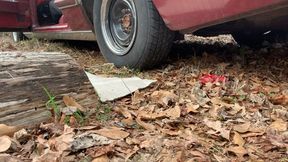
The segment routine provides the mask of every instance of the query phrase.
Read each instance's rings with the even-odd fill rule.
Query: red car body
[[[195,30],[231,21],[238,20],[242,18],[247,18],[255,15],[262,16],[261,14],[271,12],[278,12],[282,9],[286,10],[287,15],[288,0],[254,0],[256,1],[247,0],[185,0],[170,1],[160,0],[154,0],[155,4],[166,24],[170,29],[175,30],[185,30],[189,29]],[[265,17],[268,19],[270,17]]]
[[[272,28],[279,28],[280,24],[282,28],[287,28],[288,2],[287,0],[257,0],[253,1],[249,0],[169,0],[153,0],[154,4],[169,29],[176,31],[187,32],[198,32],[203,35],[208,34],[232,32],[238,30],[243,30],[243,28],[236,29],[240,21],[246,29],[249,28],[259,27],[264,30],[268,30]],[[92,19],[93,15],[93,0],[55,0],[55,4],[60,8],[63,14],[58,23],[59,24],[42,26],[38,24],[36,8],[44,0],[0,0],[0,27],[1,31],[29,31],[44,35],[44,37],[59,39],[64,38],[65,32],[69,39],[78,39],[91,40],[95,39],[91,31],[93,31],[93,23]],[[230,27],[224,24],[230,23]],[[71,33],[77,34],[72,37]],[[55,33],[54,35],[50,33]]]

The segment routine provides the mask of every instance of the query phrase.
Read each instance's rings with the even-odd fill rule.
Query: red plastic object
[[[221,76],[212,74],[207,74],[203,75],[200,79],[200,81],[202,84],[211,83],[215,83],[219,82],[221,83],[226,82],[227,78],[225,76]]]

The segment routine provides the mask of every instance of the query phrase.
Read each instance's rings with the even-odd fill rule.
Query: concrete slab
[[[86,72],[86,74],[101,100],[103,102],[112,101],[128,95],[131,94],[137,90],[146,88],[147,87],[151,84],[157,81],[153,80],[142,79],[138,77],[124,78],[116,78],[118,77],[109,78],[92,74],[88,72]]]

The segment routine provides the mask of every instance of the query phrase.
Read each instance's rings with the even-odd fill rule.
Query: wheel
[[[116,67],[126,66],[131,68],[142,69],[152,68],[160,62],[164,60],[169,52],[174,38],[174,32],[168,29],[153,4],[151,0],[98,0],[94,2],[94,15],[93,15],[96,37],[100,50],[107,61],[114,63]]]
[[[24,40],[25,40],[26,37],[25,36],[22,32],[12,32],[12,37],[14,42],[18,42]]]

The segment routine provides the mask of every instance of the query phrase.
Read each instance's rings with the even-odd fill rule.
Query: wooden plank
[[[50,119],[50,116],[45,104],[48,100],[43,87],[49,90],[52,94],[56,96],[56,100],[61,101],[64,95],[69,95],[75,98],[83,107],[90,108],[95,108],[97,101],[97,97],[94,90],[82,68],[68,55],[63,53],[31,52],[0,52],[0,123],[16,126],[29,126],[32,124],[37,124],[43,121]]]

